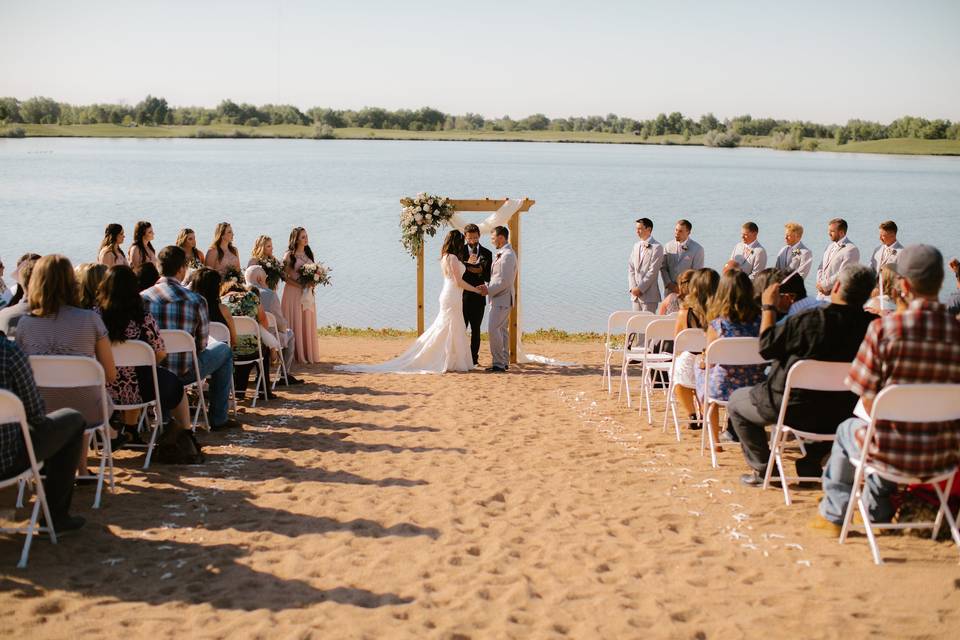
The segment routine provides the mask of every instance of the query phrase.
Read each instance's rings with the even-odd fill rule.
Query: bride
[[[474,367],[462,309],[462,290],[485,295],[485,290],[473,286],[462,280],[465,269],[459,258],[464,245],[464,236],[459,230],[451,230],[447,235],[442,246],[440,264],[445,283],[439,298],[439,312],[433,323],[406,352],[394,359],[377,365],[347,365],[335,366],[336,370],[355,372],[384,373],[443,373],[451,371],[464,372]]]

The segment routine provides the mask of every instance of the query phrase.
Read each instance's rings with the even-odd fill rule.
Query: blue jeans
[[[233,375],[233,353],[231,347],[227,344],[217,342],[206,348],[198,354],[200,375],[203,379],[210,375],[208,401],[211,426],[218,426],[224,424],[228,418],[228,405],[230,382]],[[188,375],[185,380],[189,382],[193,382],[193,375]]]
[[[860,447],[855,437],[856,432],[867,426],[866,422],[858,418],[850,418],[839,425],[828,462],[824,470],[822,481],[824,494],[819,506],[820,513],[826,519],[836,524],[842,524],[852,492],[856,468],[850,460],[851,456],[861,458]],[[871,474],[866,476],[864,492],[864,499],[872,521],[879,522],[890,522],[895,511],[890,501],[890,495],[897,489],[898,485]]]

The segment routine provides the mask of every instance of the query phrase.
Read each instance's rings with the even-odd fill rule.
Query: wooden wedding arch
[[[490,214],[498,210],[506,203],[508,199],[487,199],[449,199],[456,212],[485,213]],[[516,297],[511,311],[509,324],[510,342],[510,363],[517,363],[519,331],[520,272],[518,268],[515,284]],[[422,242],[417,255],[417,325],[418,335],[422,335],[424,330],[424,250]],[[521,228],[520,222],[521,214],[528,211],[535,204],[535,200],[523,198],[523,203],[507,224],[510,231],[509,240],[518,259],[519,265]]]

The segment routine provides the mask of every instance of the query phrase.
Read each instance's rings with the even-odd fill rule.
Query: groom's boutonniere
[[[748,257],[752,254],[753,250],[749,247],[745,247],[744,250],[744,254],[747,258]]]
[[[792,252],[793,255],[795,256],[799,256],[801,255],[801,251],[799,248],[795,248]]]
[[[679,249],[682,251],[686,251],[687,249],[687,245],[685,244],[683,244],[679,246]]]
[[[647,242],[643,244],[643,248],[646,249],[650,249],[651,245],[649,242]]]
[[[892,256],[896,256],[897,254],[897,250],[892,248],[891,253]]]

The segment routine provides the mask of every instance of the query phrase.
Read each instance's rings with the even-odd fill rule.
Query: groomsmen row
[[[636,233],[639,239],[634,246],[628,261],[628,277],[629,291],[634,310],[655,312],[662,298],[659,283],[662,279],[664,296],[678,292],[677,279],[685,270],[703,268],[705,256],[703,247],[691,238],[692,223],[685,219],[678,220],[674,228],[674,239],[662,245],[652,237],[653,221],[648,218],[638,218],[636,222]],[[824,253],[817,270],[816,279],[817,299],[827,300],[839,274],[845,265],[860,262],[860,250],[847,236],[848,224],[843,218],[835,218],[828,223],[828,234],[831,241]],[[774,267],[789,275],[796,271],[803,279],[807,277],[813,266],[813,254],[802,242],[804,227],[794,221],[784,225],[784,245],[777,255]],[[767,267],[768,258],[766,250],[758,241],[759,228],[755,222],[745,222],[741,229],[741,241],[734,247],[726,266],[739,268],[752,279]],[[889,219],[879,225],[880,245],[873,251],[869,265],[876,273],[886,264],[895,263],[903,246],[897,239],[897,224]]]

